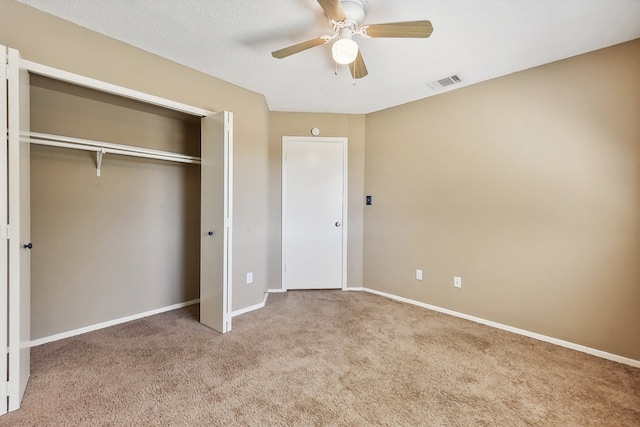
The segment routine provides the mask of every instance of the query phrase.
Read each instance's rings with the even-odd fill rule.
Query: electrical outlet
[[[457,276],[454,276],[454,287],[459,288],[463,287],[462,286],[462,278]]]
[[[253,283],[253,274],[254,273],[250,272],[246,274],[246,283],[249,284]]]
[[[416,272],[416,280],[422,280],[423,278],[423,271],[419,269],[417,269]]]

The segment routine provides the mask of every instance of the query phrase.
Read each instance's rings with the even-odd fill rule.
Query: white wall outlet
[[[454,276],[454,287],[459,288],[463,287],[462,286],[462,278],[457,276]]]
[[[417,269],[416,272],[416,280],[422,280],[423,278],[423,271],[419,269]]]
[[[250,272],[246,274],[246,283],[249,284],[253,283],[253,274],[254,273]]]

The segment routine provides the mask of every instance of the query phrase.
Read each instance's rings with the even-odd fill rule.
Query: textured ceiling
[[[316,0],[19,0],[22,2],[82,26],[264,95],[271,111],[369,113],[554,61],[635,39],[640,37],[640,0],[365,0],[367,11],[365,24],[429,19],[435,29],[428,39],[366,39],[355,36],[370,74],[353,85],[348,68],[340,66],[336,77],[329,45],[320,46],[284,59],[273,59],[271,51],[308,39],[331,33],[331,27]],[[463,83],[437,92],[426,84],[454,74],[459,75]]]

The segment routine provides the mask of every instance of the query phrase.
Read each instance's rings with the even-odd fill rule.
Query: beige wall
[[[363,239],[364,171],[365,127],[365,115],[270,112],[269,151],[269,231],[270,235],[269,258],[269,283],[271,289],[280,289],[282,280],[281,271],[281,208],[282,136],[311,136],[310,130],[315,127],[320,129],[320,136],[329,137],[348,137],[348,198],[347,285],[351,287],[362,287]]]
[[[639,360],[640,358],[640,115],[640,40],[630,42],[366,116],[366,194],[373,194],[374,204],[365,208],[365,241],[364,284],[368,287]],[[463,276],[462,290],[452,287],[453,275]],[[414,280],[415,269],[424,269],[424,281]]]
[[[69,23],[10,0],[0,0],[0,44],[19,49],[24,58],[65,70],[214,111],[228,110],[234,112],[235,126],[234,190],[235,194],[234,229],[234,261],[233,310],[261,303],[267,283],[268,110],[263,96],[206,75]],[[94,287],[91,295],[63,291],[78,308],[60,327],[82,327],[96,322],[90,312],[98,312],[100,319],[107,320],[191,299],[194,295],[192,289],[161,291],[159,295],[153,295],[154,290],[137,288],[129,292],[109,291],[109,284]],[[63,181],[76,186],[81,185],[75,180],[87,174],[95,176],[95,170],[85,158],[61,159],[59,152],[52,149],[36,149],[34,156],[37,165],[53,174],[66,173]],[[160,181],[165,182],[165,191],[156,196],[162,199],[182,185],[193,182],[192,172],[184,172],[154,163],[146,164],[151,182],[141,182],[139,190],[157,188]],[[105,180],[101,180],[105,196],[116,198],[122,196],[119,190],[127,180],[128,160],[106,159],[104,169]],[[35,175],[33,191],[35,195],[49,194],[46,186],[51,184]],[[91,242],[92,229],[88,226],[84,234],[76,236],[80,242]],[[34,337],[60,330],[56,327],[32,331]],[[39,313],[34,310],[33,325],[45,325],[49,319],[38,319]],[[245,272],[254,272],[254,285],[245,285]],[[84,305],[91,299],[101,300],[100,306],[93,309]],[[117,261],[120,255],[111,253],[99,262]],[[77,264],[65,261],[59,269],[75,269]],[[72,205],[82,207],[84,197],[68,201]],[[65,173],[59,166],[67,161],[74,164]],[[124,172],[120,175],[109,175],[109,170]],[[91,192],[86,188],[77,190],[84,195]],[[193,280],[193,272],[189,272],[186,280]],[[185,194],[191,194],[193,188],[190,184]],[[41,201],[33,199],[36,210]],[[122,304],[128,298],[135,299],[139,304],[128,301]],[[189,253],[175,254],[192,258]],[[146,205],[145,199],[140,199],[140,205]],[[87,282],[97,278],[87,277]],[[128,280],[138,276],[134,273]]]

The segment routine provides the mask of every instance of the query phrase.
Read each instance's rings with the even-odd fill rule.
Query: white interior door
[[[29,132],[30,120],[29,98],[30,94],[28,71],[20,68],[20,57],[17,50],[8,49],[8,164],[9,232],[9,362],[9,411],[18,409],[28,381],[30,372],[30,254],[32,246],[30,239],[30,147],[28,142],[20,142],[20,132]]]
[[[345,287],[346,281],[346,166],[347,138],[321,138],[283,137],[283,160],[282,261],[283,289],[325,289]]]
[[[201,233],[200,322],[220,332],[225,333],[231,330],[231,253],[232,231],[231,221],[232,217],[232,160],[233,118],[232,113],[226,112],[201,118]]]

